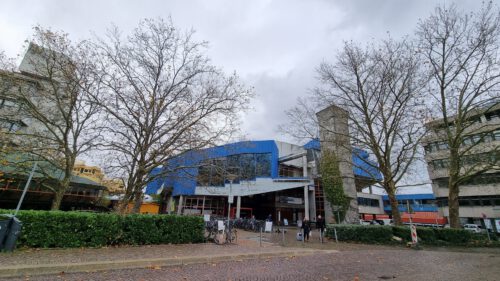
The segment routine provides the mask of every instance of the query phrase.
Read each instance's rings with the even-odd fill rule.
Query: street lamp
[[[230,187],[228,195],[228,226],[229,224],[231,208],[231,204],[233,203],[234,199],[232,196],[232,184],[234,180],[239,176],[235,174],[228,173],[227,175],[227,179],[228,179],[230,183]]]

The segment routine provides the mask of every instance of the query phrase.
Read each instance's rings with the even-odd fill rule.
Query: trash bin
[[[3,243],[5,239],[11,218],[3,215],[0,215],[0,250],[4,249],[3,248]]]
[[[3,215],[3,217],[7,217],[7,221],[6,219],[0,220],[0,224],[2,228],[0,231],[0,251],[13,251],[15,248],[17,239],[20,236],[22,225],[21,221],[12,215]]]

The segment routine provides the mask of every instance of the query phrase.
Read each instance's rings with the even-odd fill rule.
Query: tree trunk
[[[54,198],[52,201],[51,210],[59,210],[60,208],[61,203],[65,193],[68,188],[69,187],[71,174],[69,176],[65,176],[65,178],[60,182],[60,186],[57,189],[55,193]]]
[[[450,151],[450,155],[449,178],[448,187],[449,191],[448,198],[449,218],[450,228],[460,228],[459,209],[459,188],[458,179],[460,175],[460,168],[458,148],[451,147]]]
[[[127,190],[126,192],[123,199],[119,201],[118,205],[117,210],[119,214],[124,214],[127,212],[129,201],[130,203],[130,194]]]
[[[454,182],[450,176],[450,180],[448,185],[449,191],[448,205],[449,211],[449,218],[450,228],[459,228],[461,227],[460,223],[459,212],[459,187],[455,180]]]
[[[138,213],[140,212],[140,208],[142,204],[142,191],[138,192],[136,192],[134,198],[134,205],[132,211],[132,213]]]
[[[402,225],[402,221],[398,206],[398,202],[396,198],[395,192],[396,188],[395,187],[395,183],[393,181],[386,183],[388,184],[388,188],[386,189],[389,199],[391,208],[392,216],[393,221],[395,225]]]

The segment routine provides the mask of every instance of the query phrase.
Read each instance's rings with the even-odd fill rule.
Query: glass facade
[[[271,177],[271,153],[244,153],[218,158],[203,160],[198,168],[197,185],[200,186],[224,186],[224,183],[228,183],[230,175],[236,176],[232,183],[239,183],[240,180],[254,180],[258,177]]]

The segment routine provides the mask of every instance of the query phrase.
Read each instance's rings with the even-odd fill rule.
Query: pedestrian
[[[316,225],[317,228],[320,232],[320,241],[323,236],[324,236],[325,226],[325,221],[320,214],[317,218]]]
[[[309,220],[305,219],[304,219],[302,223],[302,227],[304,234],[304,238],[303,236],[304,241],[309,241],[310,225],[310,224]]]

